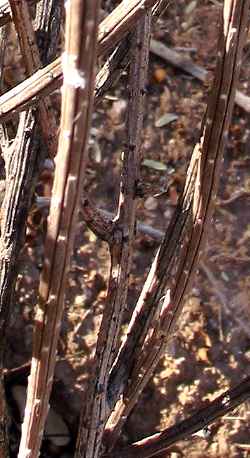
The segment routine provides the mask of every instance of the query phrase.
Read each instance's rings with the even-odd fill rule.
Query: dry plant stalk
[[[121,76],[123,72],[127,67],[130,59],[129,46],[128,39],[129,41],[129,33],[119,44],[117,47],[109,57],[103,66],[98,73],[96,78],[95,99],[96,102],[118,81]],[[169,0],[164,0],[156,2],[152,10],[152,18],[153,22],[157,22],[157,20],[166,8]]]
[[[114,361],[114,356],[117,352],[117,341],[121,331],[121,324],[127,301],[128,284],[132,257],[132,248],[135,230],[135,218],[137,201],[136,197],[141,159],[141,137],[143,121],[145,86],[147,79],[151,16],[152,12],[148,11],[138,24],[130,44],[131,50],[131,62],[129,80],[129,97],[126,128],[127,140],[123,154],[123,160],[118,211],[113,223],[108,242],[110,251],[111,263],[107,295],[100,329],[97,342],[95,358],[93,364],[93,374],[88,387],[80,424],[76,455],[77,457],[96,458],[100,455],[103,432],[110,412],[107,389],[110,369]]]
[[[24,0],[9,0],[13,19],[17,33],[18,33],[20,48],[25,61],[26,69],[29,75],[31,75],[41,67],[41,63],[39,51],[36,41],[28,6],[27,2]],[[44,99],[38,103],[38,119],[41,127],[42,133],[47,145],[50,156],[54,158],[57,150],[57,131],[56,120],[48,100]],[[46,9],[47,5],[45,5]]]
[[[4,150],[4,156],[6,175],[6,189],[1,211],[0,263],[0,333],[1,337],[0,344],[0,368],[1,378],[0,415],[1,429],[0,454],[1,458],[9,456],[6,410],[5,407],[5,399],[3,375],[5,348],[5,337],[10,315],[10,306],[12,298],[17,271],[17,260],[23,241],[25,227],[25,223],[30,202],[31,191],[38,161],[38,144],[34,141],[36,133],[34,129],[35,119],[31,109],[27,114],[23,113],[20,120],[17,133],[16,138],[12,146]]]
[[[3,379],[2,374],[4,363],[5,335],[9,320],[10,310],[17,272],[18,258],[24,239],[25,228],[27,215],[34,187],[41,163],[43,159],[44,155],[41,149],[40,139],[37,127],[37,117],[34,109],[21,114],[16,137],[14,142],[11,146],[5,126],[1,126],[1,143],[2,153],[5,165],[6,182],[5,185],[5,194],[1,214],[0,265],[1,263],[0,288],[1,318],[0,362],[1,372],[1,404],[0,408],[1,426],[1,430],[3,434],[7,435],[5,421],[4,402]],[[8,456],[8,439],[7,436],[0,441],[0,456]],[[44,21],[39,28],[45,36],[49,36],[47,25]],[[1,69],[3,65],[3,44],[1,41]],[[1,39],[3,42],[5,32],[2,27],[1,32]],[[57,40],[54,36],[53,47],[57,45]]]
[[[62,74],[61,58],[57,58],[53,62],[37,72],[33,75],[0,97],[0,121],[8,120],[14,111],[21,111],[29,105],[34,103],[42,97],[48,95],[57,88],[61,86],[63,81]],[[111,14],[100,23],[98,35],[98,55],[100,56],[108,52],[132,29],[136,22],[144,13],[146,9],[155,4],[157,4],[157,0],[131,0],[129,1],[125,0],[113,10]]]
[[[39,301],[35,319],[33,355],[29,380],[26,407],[19,453],[20,458],[34,458],[38,456],[47,414],[55,364],[57,344],[63,310],[66,279],[74,237],[78,206],[85,172],[87,157],[87,144],[93,104],[93,82],[95,78],[95,67],[99,0],[90,0],[83,2],[79,0],[72,0],[67,4],[66,17],[66,51],[63,57],[63,68],[64,78],[62,104],[61,125],[55,175],[45,248],[45,259],[39,287]]]
[[[152,266],[131,320],[128,333],[111,372],[109,391],[113,406],[122,393],[124,399],[119,403],[109,422],[109,437],[112,444],[117,441],[122,425],[137,401],[138,397],[153,373],[175,328],[176,322],[181,312],[184,297],[192,283],[192,279],[198,264],[198,260],[212,216],[214,202],[219,180],[219,172],[231,117],[239,71],[243,46],[245,41],[248,21],[249,1],[239,0],[224,0],[223,26],[220,37],[218,57],[214,83],[209,97],[208,106],[201,135],[200,143],[195,147],[188,173],[185,190]],[[160,318],[157,326],[152,325],[157,312]],[[147,332],[153,327],[153,333],[147,337]],[[122,388],[126,383],[126,390]]]
[[[8,0],[0,0],[0,27],[1,27],[7,24],[12,21],[10,5]],[[30,4],[34,3],[39,0],[27,0]]]
[[[207,426],[219,418],[231,411],[250,398],[250,377],[249,376],[234,388],[225,392],[193,415],[185,420],[170,427],[163,431],[133,444],[120,450],[114,450],[111,455],[107,454],[103,455],[103,458],[150,458],[164,452],[169,451],[169,447],[177,442],[177,441],[190,438],[191,435],[201,430],[207,431]]]

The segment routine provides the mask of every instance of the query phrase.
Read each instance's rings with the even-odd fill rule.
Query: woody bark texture
[[[32,104],[43,96],[50,94],[54,90],[62,85],[63,78],[61,58],[58,58],[50,64],[39,70],[33,75],[17,86],[9,91],[0,98],[0,121],[6,120],[11,116],[15,110],[20,111],[25,106]],[[157,0],[130,0],[129,2],[125,0],[113,10],[111,14],[100,23],[98,34],[98,56],[104,55],[114,48],[119,41],[126,36],[129,31],[135,26],[137,20],[142,17],[145,11],[153,5],[157,4]]]
[[[6,416],[3,385],[4,349],[6,344],[5,337],[12,309],[13,295],[18,268],[18,259],[24,240],[27,215],[36,181],[46,150],[41,147],[40,135],[37,128],[38,116],[35,108],[21,114],[16,137],[11,146],[6,127],[1,125],[1,145],[6,179],[5,186],[5,193],[1,213],[0,263],[1,267],[0,282],[0,312],[1,316],[0,349],[1,392],[0,399],[1,431],[4,437],[0,441],[0,456],[8,456],[8,444]],[[38,31],[43,31],[43,34],[49,38],[50,34],[46,19],[38,26]],[[22,32],[24,41],[26,34],[32,33],[33,29],[28,14],[26,25]],[[1,74],[4,62],[4,53],[2,47],[4,39],[4,32],[1,28]],[[51,51],[54,58],[57,45],[57,38],[54,34]],[[21,48],[24,58],[31,52],[28,45]],[[51,10],[47,9],[47,14],[52,20]],[[34,40],[33,46],[37,49]],[[36,19],[40,15],[36,14]]]
[[[152,12],[148,11],[138,24],[133,38],[130,44],[131,50],[131,64],[129,78],[129,98],[126,127],[127,141],[122,157],[122,167],[119,202],[117,214],[113,222],[112,235],[109,240],[109,245],[111,262],[109,282],[107,296],[97,343],[95,358],[93,365],[93,376],[89,384],[82,414],[76,454],[77,457],[96,458],[100,455],[103,432],[110,412],[107,389],[109,372],[114,361],[114,357],[118,350],[117,343],[121,330],[122,320],[127,301],[127,295],[134,235],[137,198],[136,194],[139,181],[139,173],[141,158],[141,136],[143,121],[145,86],[147,78],[151,16]]]
[[[201,133],[200,142],[195,146],[187,176],[186,185],[178,206],[154,261],[132,317],[127,334],[117,359],[112,369],[108,388],[112,407],[123,392],[123,398],[118,404],[110,419],[109,426],[111,433],[108,438],[113,445],[118,438],[124,422],[134,406],[140,394],[152,375],[160,359],[166,350],[166,346],[174,330],[183,305],[185,295],[191,286],[193,277],[198,266],[198,260],[206,237],[206,233],[211,220],[219,179],[219,173],[228,132],[239,74],[242,51],[246,36],[248,20],[249,1],[239,0],[225,0],[215,76]],[[154,330],[149,335],[149,329]]]
[[[87,159],[87,144],[92,112],[96,54],[97,32],[99,1],[90,0],[83,2],[79,0],[73,0],[66,5],[66,48],[63,58],[63,71],[64,77],[60,134],[55,174],[45,247],[44,265],[41,276],[39,290],[39,300],[35,320],[33,354],[28,387],[27,400],[20,447],[18,457],[23,458],[33,458],[38,457],[44,428],[53,378],[57,345],[63,310],[66,279],[74,238],[79,201],[84,177]]]

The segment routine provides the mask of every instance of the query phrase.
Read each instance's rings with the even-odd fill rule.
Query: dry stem
[[[125,392],[123,402],[114,413],[110,422],[110,427],[115,430],[110,439],[114,443],[117,439],[124,420],[134,406],[142,390],[148,381],[166,348],[166,344],[173,332],[177,319],[181,313],[184,296],[192,283],[192,279],[198,264],[198,258],[204,242],[207,228],[211,220],[215,195],[218,186],[219,172],[233,106],[242,50],[246,34],[248,15],[249,1],[237,0],[225,0],[223,27],[220,38],[216,76],[210,96],[200,142],[195,149],[190,166],[184,194],[180,201],[170,226],[158,252],[131,320],[128,334],[111,374],[109,391],[113,394],[113,403],[117,398],[120,385],[124,383],[125,377],[130,379]],[[163,296],[168,299],[163,308],[160,323],[146,343],[145,348],[141,348],[146,338],[145,329],[149,329],[157,310],[161,305]]]
[[[235,408],[242,403],[249,399],[250,395],[250,377],[248,377],[235,387],[221,395],[190,417],[183,421],[174,425],[159,433],[153,435],[122,449],[113,450],[112,454],[103,455],[103,458],[150,458],[164,452],[168,450],[170,446],[176,443],[177,441],[189,438],[193,434],[203,429],[216,420]]]
[[[15,26],[17,32],[19,37],[19,42],[23,57],[24,57],[27,71],[30,76],[41,67],[41,63],[40,56],[30,16],[28,5],[25,0],[10,0],[10,5]],[[56,121],[48,101],[45,99],[39,102],[38,109],[38,118],[40,123],[43,136],[47,144],[48,150],[51,157],[55,156],[57,149],[57,130]],[[47,54],[45,51],[45,55],[47,58]],[[54,40],[55,37],[50,37]]]
[[[61,57],[37,72],[9,91],[0,98],[0,121],[6,120],[11,116],[13,116],[13,112],[22,110],[29,105],[33,104],[43,96],[47,95],[62,85],[62,74]],[[147,8],[157,3],[157,0],[131,0],[128,2],[125,0],[113,10],[111,14],[100,23],[98,35],[98,55],[101,56],[109,51],[132,29],[136,22],[144,13]]]
[[[27,113],[23,113],[20,120],[16,138],[14,144],[10,148],[4,150],[4,155],[6,175],[6,189],[1,212],[0,264],[0,321],[1,325],[0,334],[1,338],[0,343],[0,361],[1,383],[0,410],[1,433],[0,450],[0,457],[8,457],[8,451],[7,428],[5,406],[5,396],[3,388],[3,373],[5,349],[5,337],[10,315],[10,309],[17,272],[17,262],[19,253],[22,246],[25,228],[25,224],[38,163],[39,163],[39,154],[38,145],[35,141],[35,134],[34,127],[36,120],[31,110]]]
[[[139,170],[141,159],[141,136],[143,121],[143,113],[145,86],[147,76],[150,34],[151,13],[147,12],[142,20],[138,23],[134,37],[131,43],[131,62],[129,82],[130,90],[127,117],[127,144],[123,153],[123,162],[118,212],[113,224],[112,238],[109,239],[111,262],[109,283],[105,307],[97,343],[95,359],[93,365],[93,377],[90,381],[80,426],[76,457],[84,456],[90,458],[98,458],[104,429],[110,411],[107,396],[107,388],[109,372],[114,360],[114,356],[117,351],[117,341],[120,334],[122,319],[127,300],[128,284],[132,254],[132,246],[135,230],[136,196],[136,188],[139,181]]]
[[[53,378],[57,345],[63,309],[66,279],[74,237],[78,205],[85,171],[87,156],[87,144],[93,104],[93,86],[96,55],[97,27],[98,22],[99,0],[90,0],[83,2],[79,0],[71,0],[66,10],[66,52],[64,56],[64,79],[62,105],[61,125],[54,183],[45,247],[45,259],[39,287],[39,300],[35,323],[34,336],[34,347],[28,387],[27,400],[19,454],[20,458],[34,458],[38,456],[45,422],[48,410],[48,404]]]

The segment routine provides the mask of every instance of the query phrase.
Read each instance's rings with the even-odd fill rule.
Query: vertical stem
[[[95,70],[99,0],[72,0],[66,4],[66,49],[63,59],[63,69],[64,77],[60,134],[55,174],[45,247],[44,267],[41,276],[39,290],[39,300],[35,320],[33,354],[28,387],[27,400],[20,447],[18,458],[38,458],[46,417],[48,412],[49,400],[53,379],[57,346],[64,304],[64,297],[66,280],[74,238],[79,201],[82,191],[87,159],[87,144],[92,113]]]
[[[127,142],[122,157],[122,171],[118,211],[114,223],[113,236],[110,242],[111,265],[108,289],[105,307],[97,343],[95,358],[93,365],[93,375],[87,393],[87,399],[82,414],[76,454],[77,457],[95,458],[99,456],[103,433],[110,411],[107,389],[109,374],[117,350],[117,342],[120,334],[123,315],[127,302],[127,295],[135,227],[137,199],[137,187],[139,180],[139,171],[141,159],[141,137],[143,122],[145,86],[147,76],[151,18],[151,11],[147,11],[144,18],[139,21],[133,38],[131,42],[131,62],[129,78],[129,97],[126,128],[127,132]]]

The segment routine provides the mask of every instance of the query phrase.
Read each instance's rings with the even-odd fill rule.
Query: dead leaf
[[[178,116],[174,113],[166,113],[158,119],[155,123],[155,127],[160,128],[165,126],[178,119]]]

